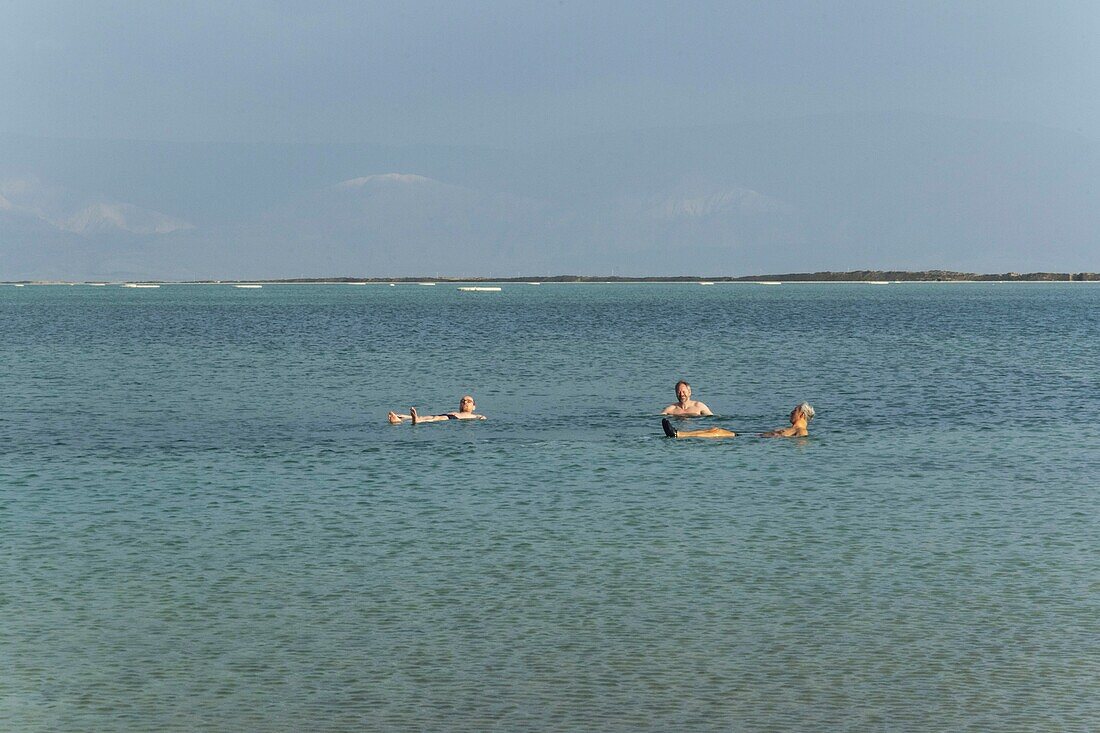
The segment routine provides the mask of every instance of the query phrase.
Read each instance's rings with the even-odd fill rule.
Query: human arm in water
[[[804,426],[800,429],[793,426],[786,428],[773,430],[760,434],[760,437],[802,437],[808,435],[808,431]]]

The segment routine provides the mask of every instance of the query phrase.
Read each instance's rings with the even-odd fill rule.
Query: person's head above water
[[[473,413],[476,408],[473,397],[467,394],[460,399],[459,412],[469,413]]]
[[[800,419],[804,419],[808,422],[814,418],[815,414],[814,408],[807,402],[802,402],[794,408],[790,414],[790,421],[792,425],[796,424]]]
[[[686,403],[690,399],[691,393],[691,385],[682,379],[675,384],[675,389],[678,401],[682,404]]]

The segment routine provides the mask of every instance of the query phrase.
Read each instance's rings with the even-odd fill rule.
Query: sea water
[[[504,284],[500,293],[468,293],[441,286],[266,285],[261,289],[183,285],[149,289],[0,286],[0,729],[13,731],[370,730],[710,731],[1095,730],[1100,716],[1100,284],[970,284],[602,285]],[[667,440],[657,415],[683,378],[718,416],[680,426],[723,426],[740,434],[729,441]],[[453,411],[469,392],[488,421],[390,426],[387,410]],[[808,439],[766,440],[753,434],[785,425],[788,411],[804,399],[818,408]]]

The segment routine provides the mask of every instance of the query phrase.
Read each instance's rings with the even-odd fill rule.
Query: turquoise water
[[[0,286],[0,533],[0,730],[150,730],[1059,731],[1096,729],[1100,717],[1100,284],[1041,284],[599,285],[506,285],[500,294],[458,293],[453,286],[265,286],[262,290],[180,285],[155,289]],[[703,422],[745,432],[733,441],[673,441],[662,438],[657,416],[682,377],[720,416]],[[470,391],[488,422],[388,426],[387,409],[451,410]],[[763,440],[750,434],[784,425],[788,410],[805,398],[819,410],[808,440]]]

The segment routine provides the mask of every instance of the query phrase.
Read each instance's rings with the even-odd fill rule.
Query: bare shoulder
[[[713,414],[709,407],[704,403],[700,401],[696,401],[694,407],[700,413],[698,414],[709,416]]]

